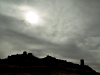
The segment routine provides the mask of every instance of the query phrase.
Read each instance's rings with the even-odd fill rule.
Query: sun
[[[33,11],[28,11],[25,13],[25,17],[26,21],[32,24],[37,24],[39,20],[39,19],[38,15]]]

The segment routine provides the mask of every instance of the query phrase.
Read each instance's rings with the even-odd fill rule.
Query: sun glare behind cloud
[[[25,17],[26,21],[32,24],[37,24],[39,20],[39,19],[38,15],[33,11],[28,11],[25,13]]]

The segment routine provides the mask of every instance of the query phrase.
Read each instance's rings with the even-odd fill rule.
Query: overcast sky
[[[100,72],[100,27],[100,0],[0,0],[0,58],[5,58],[9,55],[15,54],[17,53],[21,53],[24,51],[31,52],[38,57],[44,57],[47,55],[51,55],[59,59],[60,58],[66,60],[70,62],[79,63],[80,58],[81,59],[84,59],[86,64],[90,66],[97,71],[99,71]],[[29,11],[34,11],[38,16],[39,20],[37,24],[32,24],[27,21],[26,22],[25,13]]]

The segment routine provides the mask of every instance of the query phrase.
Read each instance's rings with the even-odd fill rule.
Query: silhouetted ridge
[[[54,57],[52,57],[48,55],[47,56],[43,58],[43,60],[48,61],[56,61],[58,60]]]
[[[23,54],[20,54],[8,56],[8,58],[6,59],[11,60],[35,60],[40,59],[38,58],[33,55],[31,54],[33,53],[28,53],[27,55],[27,52],[23,52]]]
[[[81,75],[81,73],[85,73],[87,75],[91,75],[89,74],[94,75],[98,74],[95,72],[97,71],[95,71],[90,67],[89,66],[84,64],[84,60],[82,59],[80,60],[80,64],[81,65],[70,62],[68,62],[65,60],[55,59],[57,58],[47,55],[46,57],[39,59],[41,58],[35,57],[32,53],[28,53],[25,51],[24,50],[23,54],[19,54],[8,56],[9,57],[5,59],[1,59],[0,62],[0,67],[1,71],[0,73],[19,72],[17,73],[22,72],[46,72],[44,71],[49,72],[56,72],[54,71],[61,72],[59,71],[63,72],[62,71],[66,73],[76,73]]]

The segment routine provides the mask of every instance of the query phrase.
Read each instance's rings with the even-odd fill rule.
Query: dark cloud
[[[91,66],[98,71],[99,70],[99,66],[98,68],[100,61],[99,62],[100,55],[100,50],[99,52],[100,46],[100,29],[100,20],[99,22],[100,16],[99,18],[100,14],[100,0],[62,0],[64,1],[58,0],[33,0],[19,0],[21,1],[13,0],[1,0],[0,3],[0,49],[0,57],[2,58],[7,57],[7,56],[12,54],[21,53],[26,50],[26,51],[31,52],[35,55],[39,57],[43,57],[49,54],[55,57],[64,59],[78,63],[79,63],[79,59],[85,59],[86,64],[90,65]],[[23,14],[29,10],[33,10],[37,12],[40,17],[41,21],[40,23],[36,25],[34,24],[29,24],[29,23],[25,21],[25,18]]]

